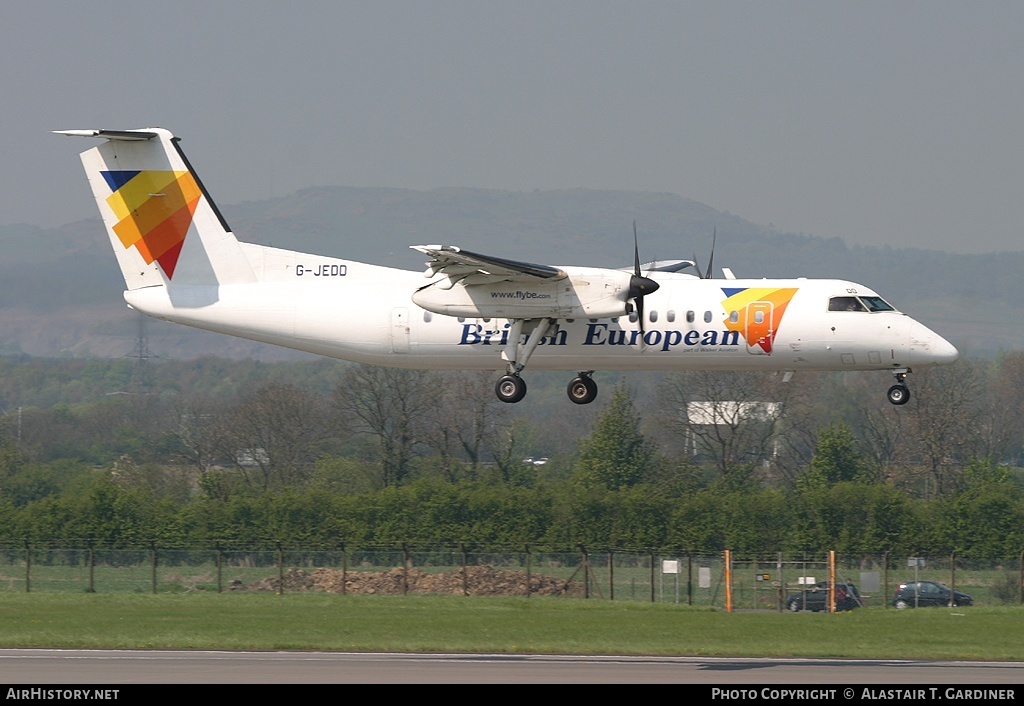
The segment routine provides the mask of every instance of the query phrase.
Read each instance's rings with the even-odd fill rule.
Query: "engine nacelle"
[[[470,277],[454,282],[446,277],[415,292],[412,298],[415,303],[426,310],[443,315],[471,318],[498,318],[521,319],[548,318],[609,318],[625,315],[631,275],[621,271],[591,268],[563,268],[567,276],[563,278],[477,283]]]

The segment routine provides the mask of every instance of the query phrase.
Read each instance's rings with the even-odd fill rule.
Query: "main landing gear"
[[[598,386],[591,376],[594,371],[581,372],[581,373],[569,383],[567,390],[568,397],[573,403],[581,405],[593,402],[598,393]],[[527,386],[525,381],[517,372],[504,375],[496,382],[495,391],[498,399],[506,403],[517,403],[525,397],[527,390]]]
[[[904,405],[910,400],[910,391],[905,382],[906,376],[911,370],[907,369],[898,370],[893,373],[896,378],[897,383],[888,389],[887,397],[891,404],[896,405]]]
[[[523,399],[527,390],[526,382],[521,378],[518,373],[510,374],[501,377],[496,384],[495,391],[499,400],[508,403],[516,403]]]
[[[567,390],[568,397],[573,403],[582,405],[591,403],[596,398],[598,391],[597,383],[591,377],[593,371],[582,372],[569,383]]]
[[[498,380],[495,387],[495,393],[499,400],[506,403],[515,403],[520,401],[526,396],[527,386],[520,374],[540,341],[556,324],[555,319],[535,319],[529,320],[515,319],[510,321],[511,327],[506,348],[502,351],[502,358],[507,364],[507,373]],[[571,381],[567,389],[568,397],[576,404],[589,404],[596,398],[598,390],[597,384],[592,378],[593,371],[584,371]],[[527,333],[525,342],[521,341],[523,333]]]
[[[507,403],[516,403],[523,399],[527,389],[525,381],[520,377],[520,372],[524,369],[529,358],[549,329],[557,324],[554,319],[512,319],[507,346],[501,355],[506,362],[508,372],[498,380],[495,389],[498,399]],[[523,332],[527,332],[526,342],[520,342]]]

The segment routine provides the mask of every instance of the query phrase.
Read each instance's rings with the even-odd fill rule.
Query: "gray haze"
[[[1024,2],[961,2],[674,2],[444,1],[229,2],[184,0],[160,3],[138,1],[5,3],[0,11],[0,136],[4,161],[0,224],[25,223],[48,227],[96,216],[76,154],[91,142],[47,134],[53,129],[166,127],[176,133],[207,186],[222,205],[289,194],[306,186],[473,187],[520,191],[576,188],[671,192],[783,231],[842,238],[849,245],[912,247],[967,253],[1021,250],[1024,203]],[[473,234],[464,234],[457,244],[472,246]]]

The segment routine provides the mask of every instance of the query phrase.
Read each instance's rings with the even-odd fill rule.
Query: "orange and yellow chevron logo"
[[[771,354],[775,336],[786,309],[798,289],[794,288],[723,288],[726,299],[722,302],[727,315],[724,323],[729,330],[738,332],[746,341],[749,348],[759,348],[766,354]],[[736,312],[737,316],[733,319],[732,312]]]
[[[186,171],[158,170],[137,171],[108,171],[102,173],[113,193],[106,200],[119,220],[113,229],[125,248],[135,247],[148,265],[157,261],[168,278],[172,278],[183,244],[202,193],[192,174]]]

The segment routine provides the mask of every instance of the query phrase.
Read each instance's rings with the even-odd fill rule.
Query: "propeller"
[[[714,252],[716,241],[717,230],[716,226],[713,230],[713,241],[707,269],[705,273],[701,274],[699,265],[696,260],[696,254],[693,257],[698,276],[703,279],[708,279],[712,278],[712,273]]]
[[[636,223],[635,220],[633,224],[634,236],[634,272],[630,279],[630,283],[627,295],[627,300],[632,300],[635,304],[642,338],[644,334],[644,309],[643,300],[645,296],[656,291],[660,286],[655,280],[642,276],[638,245]]]
[[[715,226],[713,229],[713,239],[711,251],[710,253],[708,267],[704,277],[706,279],[712,278],[712,272],[714,252],[716,241],[717,229]]]

